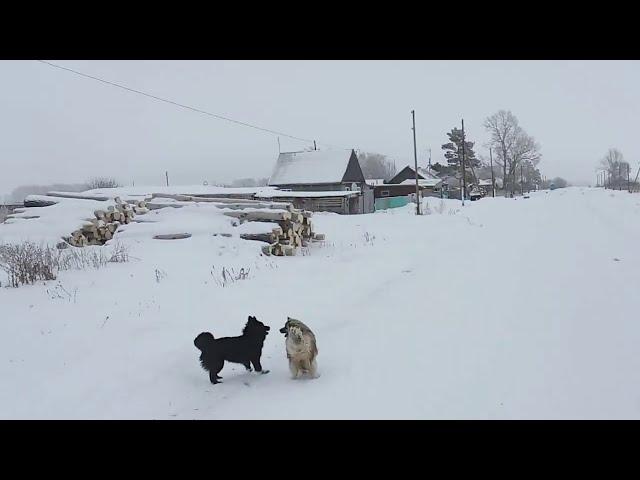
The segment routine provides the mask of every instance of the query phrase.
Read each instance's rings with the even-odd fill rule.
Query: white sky
[[[419,163],[426,164],[427,148],[432,147],[432,162],[443,159],[441,145],[447,142],[446,133],[464,117],[468,139],[476,142],[476,152],[484,155],[487,136],[482,127],[483,119],[499,109],[511,109],[527,132],[540,141],[543,158],[540,168],[547,177],[562,176],[574,183],[594,183],[596,162],[611,146],[620,149],[635,170],[639,166],[640,148],[635,136],[640,110],[640,63],[636,61],[56,61],[52,62],[153,94],[235,119],[324,143],[386,154],[396,160],[398,169],[414,160],[410,110],[415,109]],[[113,175],[125,184],[163,184],[166,169],[173,184],[231,181],[239,177],[268,177],[279,152],[275,136],[172,106],[33,61],[0,61],[0,195],[9,193],[15,187],[26,184],[79,183],[94,175]],[[309,144],[281,137],[282,151],[300,150]]]

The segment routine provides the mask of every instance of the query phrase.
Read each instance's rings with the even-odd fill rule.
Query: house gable
[[[390,184],[399,184],[408,179],[415,179],[415,173],[414,169],[409,166],[405,167],[388,182]],[[424,179],[424,177],[418,173],[418,179]]]
[[[342,182],[348,182],[361,183],[365,182],[364,174],[363,173],[356,154],[352,149],[346,169],[342,178]]]

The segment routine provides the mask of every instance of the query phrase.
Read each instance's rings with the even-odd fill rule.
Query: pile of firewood
[[[265,255],[286,256],[295,255],[298,247],[306,247],[311,240],[324,240],[324,235],[314,233],[311,220],[312,212],[297,210],[291,206],[285,211],[254,211],[246,212],[240,211],[226,212],[225,215],[237,218],[241,221],[273,222],[277,224],[270,232],[255,234],[240,234],[242,239],[263,241],[269,244],[262,247],[262,251]]]
[[[145,201],[135,201],[131,203],[123,203],[120,198],[115,197],[116,206],[110,206],[105,210],[98,210],[94,211],[95,219],[89,219],[82,225],[80,229],[76,230],[69,236],[62,239],[72,246],[81,247],[89,245],[104,245],[107,241],[112,239],[119,227],[124,224],[128,224],[135,218],[136,214],[144,214],[149,212]]]
[[[213,195],[202,196],[194,195],[180,195],[155,193],[149,201],[149,208],[153,209],[166,207],[181,208],[185,203],[198,202],[213,204],[216,208],[224,209],[224,215],[237,219],[239,223],[250,222],[266,222],[276,224],[271,230],[263,233],[249,233],[240,235],[241,239],[261,241],[269,244],[262,247],[262,251],[265,255],[286,256],[296,255],[297,248],[307,246],[310,241],[319,241],[324,240],[324,235],[314,233],[311,220],[312,212],[295,209],[292,204],[283,202],[273,202],[241,198],[217,197]],[[153,201],[160,198],[173,199],[175,203],[160,203]]]

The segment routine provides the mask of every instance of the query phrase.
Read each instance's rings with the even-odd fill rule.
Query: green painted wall
[[[409,196],[403,196],[401,197],[391,197],[379,198],[375,199],[375,210],[383,210],[385,209],[403,207],[409,203]]]

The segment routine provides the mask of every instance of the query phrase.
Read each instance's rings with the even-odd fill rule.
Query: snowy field
[[[0,419],[429,419],[640,418],[640,335],[638,282],[640,274],[640,195],[584,188],[533,193],[529,199],[486,198],[460,207],[460,201],[428,199],[431,214],[416,218],[411,206],[367,215],[314,214],[315,231],[326,234],[327,242],[313,245],[303,257],[261,257],[259,243],[210,234],[232,228],[203,208],[165,209],[144,216],[157,223],[130,224],[119,238],[130,247],[131,261],[97,270],[63,271],[55,281],[17,288],[0,288]],[[210,331],[217,337],[239,335],[249,314],[273,327],[264,347],[262,364],[270,374],[246,373],[241,365],[225,364],[222,384],[213,386],[199,364],[193,340],[200,331]],[[280,328],[288,316],[300,319],[314,329],[318,342],[319,379],[291,381]],[[194,230],[190,239],[166,241],[150,239],[167,218]],[[221,268],[249,271],[248,278],[221,287]],[[0,226],[0,243],[26,235],[16,224]]]

